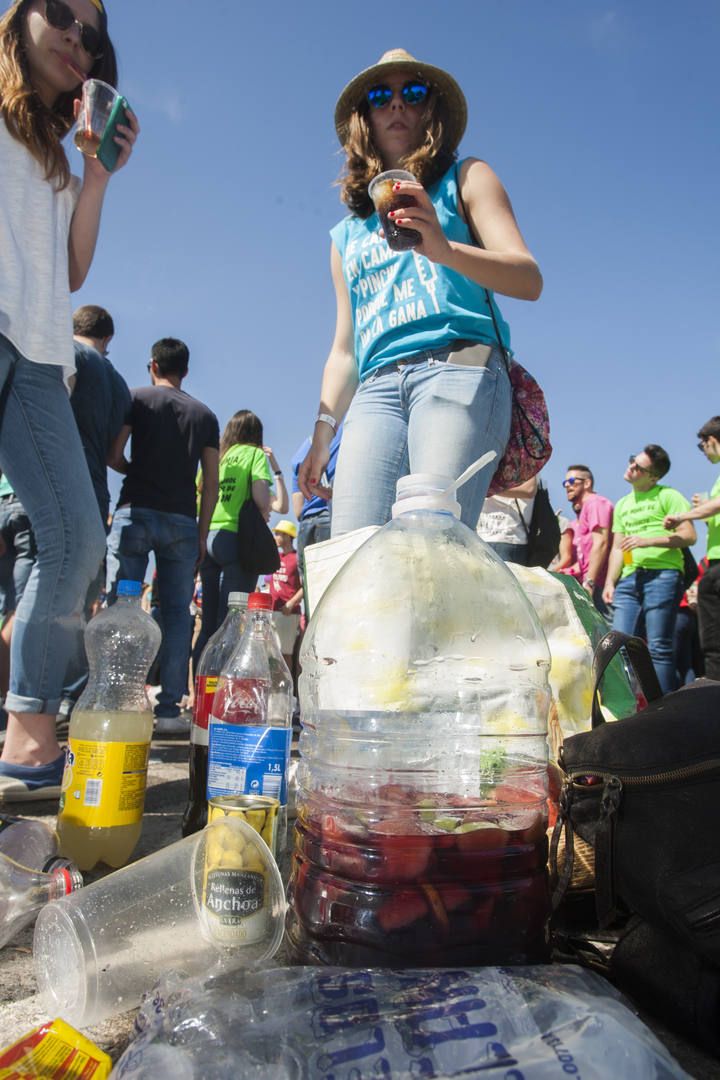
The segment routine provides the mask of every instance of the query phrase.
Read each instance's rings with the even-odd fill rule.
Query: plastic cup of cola
[[[171,969],[187,977],[198,974],[221,973],[261,964],[274,956],[282,940],[286,907],[282,880],[276,862],[261,836],[242,819],[225,817],[209,824],[203,831],[156,852],[42,909],[36,925],[33,949],[36,978],[48,1015],[60,1015],[76,1026],[85,1027],[134,1007],[162,974]]]
[[[414,249],[421,241],[423,236],[416,230],[396,225],[388,216],[391,211],[417,205],[415,198],[411,195],[394,192],[394,185],[397,180],[415,180],[414,175],[408,171],[399,169],[386,171],[373,178],[367,190],[378,214],[388,245],[392,250],[399,252]]]
[[[96,157],[104,133],[116,102],[121,96],[114,87],[98,79],[88,79],[83,83],[81,102],[74,139],[75,145],[85,156]]]

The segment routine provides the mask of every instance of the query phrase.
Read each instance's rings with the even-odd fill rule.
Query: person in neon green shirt
[[[241,508],[248,499],[252,498],[267,521],[271,512],[286,513],[288,509],[288,493],[279,467],[271,448],[263,445],[263,424],[251,410],[239,410],[228,421],[220,441],[219,488],[218,499],[210,522],[206,555],[200,567],[202,590],[202,620],[201,629],[193,649],[193,669],[195,669],[205,644],[226,617],[229,592],[253,592],[258,576],[250,574],[241,566],[238,536],[238,516]]]
[[[670,470],[670,460],[665,450],[656,444],[650,444],[639,454],[631,456],[623,477],[634,490],[616,503],[613,519],[614,539],[603,596],[606,604],[613,604],[612,628],[633,635],[643,618],[648,646],[662,690],[666,693],[676,688],[676,672],[673,653],[673,632],[683,588],[683,558],[681,549],[696,543],[696,534],[691,522],[681,522],[673,532],[664,525],[667,516],[685,512],[691,506],[681,493],[657,482]]]
[[[703,520],[708,522],[707,550],[708,568],[698,585],[698,611],[701,647],[705,661],[705,673],[708,678],[720,680],[720,476],[718,476],[708,498],[699,494],[692,495],[692,508],[682,513],[668,515],[665,520],[666,527],[673,528],[684,522]],[[720,416],[714,416],[698,430],[699,448],[712,464],[720,463]]]

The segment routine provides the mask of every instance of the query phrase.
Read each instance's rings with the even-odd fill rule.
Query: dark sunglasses
[[[702,437],[697,444],[698,449],[704,452],[705,446],[707,442],[709,437]]]
[[[46,0],[45,9],[45,17],[47,24],[58,30],[64,31],[75,25],[79,27],[80,40],[82,47],[87,54],[94,59],[99,59],[103,54],[103,39],[101,33],[93,27],[85,24],[76,19],[72,9],[62,0]]]
[[[400,92],[403,101],[406,105],[419,106],[427,100],[431,89],[427,84],[417,80],[410,80],[404,84]],[[384,83],[367,90],[366,98],[371,108],[376,109],[382,109],[390,103],[393,97],[393,90]]]
[[[629,464],[641,472],[649,475],[651,474],[651,470],[642,466],[637,463],[635,455],[631,454],[629,457]]]
[[[563,481],[562,484],[563,487],[568,487],[573,486],[582,481],[590,478],[586,477],[580,477],[570,476]]]

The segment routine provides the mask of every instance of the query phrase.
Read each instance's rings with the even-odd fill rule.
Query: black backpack
[[[614,654],[622,647],[628,652],[650,705],[629,718],[606,724],[595,693],[591,731],[566,738],[559,760],[565,778],[551,856],[555,862],[560,829],[566,830],[566,851],[572,860],[572,837],[575,832],[594,846],[597,916],[601,927],[610,925],[622,908],[671,933],[699,956],[720,965],[720,682],[702,680],[662,697],[644,641],[611,630],[599,643],[595,659],[596,685]],[[557,902],[568,873],[568,864],[559,869]]]
[[[558,519],[552,508],[547,490],[543,485],[539,484],[535,497],[529,526],[526,526],[517,500],[516,505],[527,536],[528,551],[525,565],[547,568],[558,553],[561,534]]]

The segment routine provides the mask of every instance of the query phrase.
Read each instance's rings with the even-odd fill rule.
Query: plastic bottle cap
[[[248,592],[234,591],[229,593],[228,598],[228,605],[238,606],[239,605],[244,606],[248,605],[249,596]]]
[[[141,595],[143,583],[138,581],[124,580],[119,580],[117,587],[117,596],[137,597]]]
[[[450,513],[456,518],[460,518],[461,509],[452,492],[446,490],[453,484],[451,479],[440,474],[414,473],[400,478],[397,483],[396,500],[392,508],[392,517],[395,518],[405,513],[421,510]]]
[[[248,600],[248,610],[263,610],[272,611],[272,597],[266,593],[255,592],[250,594]]]

